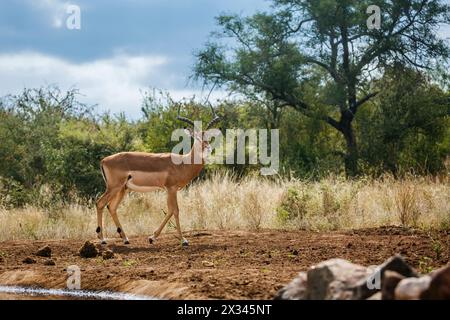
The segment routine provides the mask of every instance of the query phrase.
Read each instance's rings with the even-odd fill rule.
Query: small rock
[[[26,258],[22,261],[24,264],[35,264],[36,262],[36,260],[32,258],[28,257]]]
[[[43,264],[46,266],[55,266],[56,264],[54,260],[52,259],[49,259],[45,260]]]
[[[109,260],[114,258],[114,254],[113,251],[109,250],[107,250],[103,252],[102,257],[105,260]]]
[[[39,249],[36,253],[37,256],[49,258],[51,257],[52,250],[51,249],[48,245],[45,246]]]
[[[273,300],[305,300],[307,297],[307,275],[305,272],[301,272],[293,281],[283,288],[279,290],[277,294]]]
[[[95,245],[91,242],[90,241],[86,241],[86,242],[80,250],[79,253],[81,257],[86,258],[93,258],[97,256],[99,252]]]
[[[419,300],[423,292],[424,292],[429,288],[432,278],[429,276],[425,276],[420,278],[406,278],[399,282],[395,290],[395,300]]]
[[[202,264],[204,267],[213,268],[215,267],[215,264],[213,262],[207,261],[202,261]]]
[[[432,279],[428,289],[423,292],[420,299],[427,300],[450,300],[450,265],[430,274]]]
[[[401,281],[406,278],[405,277],[394,271],[387,270],[384,275],[384,282],[383,280],[382,285],[381,292],[382,300],[395,300],[395,290],[400,281]]]

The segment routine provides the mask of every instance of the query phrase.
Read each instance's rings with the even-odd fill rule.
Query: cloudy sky
[[[206,96],[207,92],[202,93],[200,85],[188,82],[194,60],[193,53],[202,47],[215,26],[214,17],[224,12],[248,14],[268,8],[269,2],[262,0],[117,0],[0,0],[0,96],[19,92],[25,87],[37,87],[56,84],[65,89],[77,87],[83,96],[79,99],[90,104],[98,104],[100,110],[123,111],[131,117],[139,116],[142,91],[151,88],[167,90],[176,98],[189,97],[194,94]],[[81,8],[81,30],[70,30],[66,27],[67,7],[72,3]]]
[[[71,0],[0,0],[0,96],[17,93],[25,87],[37,87],[56,84],[65,89],[77,87],[83,95],[80,100],[89,104],[99,104],[99,110],[124,111],[129,117],[139,117],[142,92],[151,88],[168,90],[174,98],[191,97],[194,93],[198,97],[205,97],[207,93],[202,93],[199,85],[188,82],[194,60],[193,53],[204,45],[210,32],[215,28],[214,17],[223,12],[248,14],[267,9],[270,3],[266,0]],[[68,15],[66,10],[69,3],[81,7],[81,30],[70,30],[65,26]],[[221,96],[220,91],[215,94]]]

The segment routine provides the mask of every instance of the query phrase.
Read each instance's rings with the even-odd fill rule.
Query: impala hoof
[[[183,246],[181,247],[188,247],[189,246],[189,242],[185,239],[183,240],[181,245]]]
[[[154,244],[156,242],[156,238],[152,236],[153,237],[149,237],[148,239],[150,244]]]
[[[129,240],[124,240],[124,244],[127,245],[131,244],[130,243]]]
[[[107,245],[107,244],[106,240],[102,240],[101,243],[101,245]]]

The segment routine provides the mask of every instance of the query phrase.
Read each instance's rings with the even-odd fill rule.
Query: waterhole
[[[60,289],[49,289],[13,286],[0,286],[0,299],[7,300],[61,300],[155,300],[157,299],[149,296],[137,295],[126,293],[103,291],[70,290]]]

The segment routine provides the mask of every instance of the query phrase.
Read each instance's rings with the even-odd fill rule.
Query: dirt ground
[[[76,265],[81,268],[81,285],[84,290],[111,290],[171,299],[271,299],[280,288],[291,280],[298,272],[307,270],[310,266],[331,258],[344,258],[361,265],[377,265],[395,254],[402,254],[409,263],[423,272],[446,265],[450,259],[450,231],[430,234],[393,227],[381,228],[346,232],[322,233],[265,230],[257,233],[247,232],[205,231],[186,233],[191,245],[183,249],[172,234],[164,234],[155,245],[150,245],[145,237],[130,238],[132,244],[125,246],[117,239],[110,240],[107,247],[116,254],[110,261],[99,257],[91,259],[80,258],[78,252],[84,241],[63,240],[41,241],[14,241],[0,243],[0,285],[36,286],[46,288],[66,288],[67,266]],[[44,266],[45,259],[34,255],[40,247],[49,244],[56,266]],[[26,264],[22,261],[28,257],[35,259],[36,264]]]

